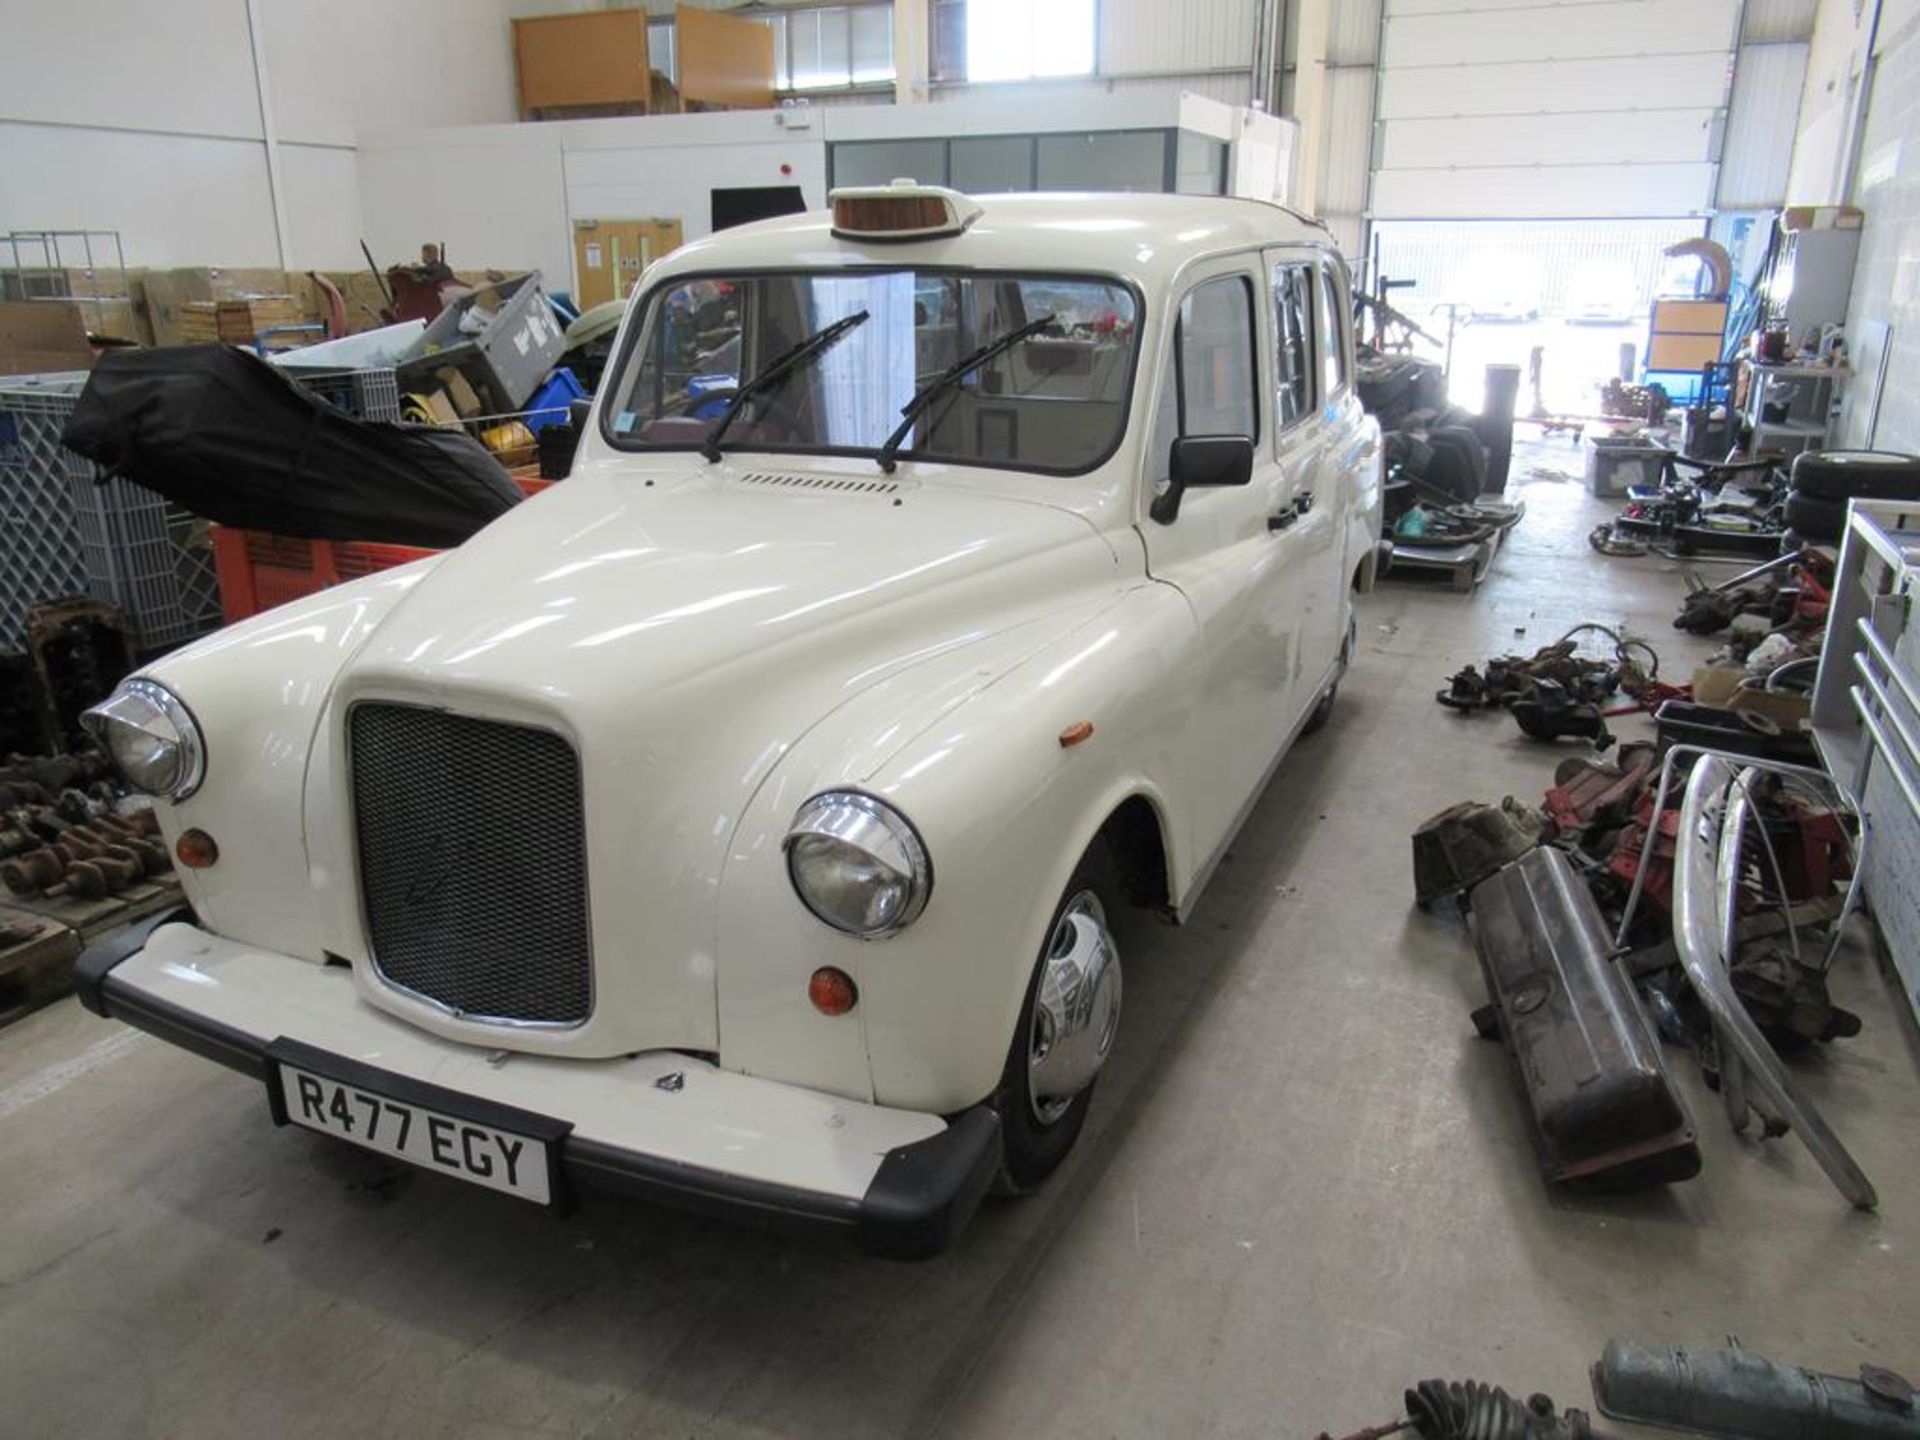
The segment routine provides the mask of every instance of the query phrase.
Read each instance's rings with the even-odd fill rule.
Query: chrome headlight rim
[[[861,940],[885,939],[911,926],[925,911],[934,882],[932,863],[923,839],[909,818],[893,805],[862,790],[838,789],[815,793],[799,807],[782,843],[789,883],[807,912],[836,932]],[[866,928],[847,924],[815,902],[796,867],[795,842],[816,835],[856,849],[903,875],[909,886],[906,902],[885,924]],[[907,867],[903,870],[856,836],[870,826],[898,845]]]
[[[195,793],[205,778],[206,750],[199,724],[183,700],[164,684],[141,676],[123,680],[106,700],[86,711],[82,720],[90,734],[105,748],[117,768],[137,790],[178,803]],[[177,774],[166,789],[150,789],[131,777],[115,756],[108,732],[114,722],[127,723],[114,713],[114,706],[126,697],[135,697],[152,706],[174,731],[173,743],[178,747],[180,763]]]

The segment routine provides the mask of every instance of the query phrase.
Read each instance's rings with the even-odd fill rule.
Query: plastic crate
[[[28,608],[44,600],[81,592],[126,608],[141,651],[175,645],[207,633],[223,623],[220,586],[206,525],[184,509],[124,479],[105,481],[102,469],[59,443],[64,426],[89,376],[83,371],[0,378],[0,650],[20,645]],[[394,371],[387,368],[311,371],[288,367],[289,379],[361,419],[398,421],[399,403]]]
[[[27,611],[40,601],[88,591],[88,574],[72,498],[72,476],[90,477],[92,467],[58,443],[67,415],[87,376],[83,373],[0,378],[0,651],[20,648],[23,643]]]
[[[564,352],[563,329],[553,313],[541,283],[541,273],[536,270],[455,298],[431,323],[398,366],[403,387],[411,389],[441,368],[455,366],[484,392],[483,399],[495,413],[522,410]],[[466,334],[461,325],[478,307],[492,314],[478,334]]]
[[[77,372],[10,380],[0,394],[0,409],[9,414],[16,439],[11,451],[9,492],[48,500],[38,518],[45,529],[39,543],[41,551],[73,543],[79,555],[79,571],[47,574],[24,584],[13,581],[11,570],[4,588],[17,599],[16,637],[28,605],[78,591],[120,605],[129,615],[138,649],[148,651],[181,643],[218,627],[220,620],[217,581],[201,524],[187,511],[124,479],[108,479],[100,467],[60,445],[60,437],[88,376]],[[30,535],[16,539],[22,548],[35,543]]]
[[[224,619],[229,624],[331,587],[440,553],[432,549],[371,542],[309,540],[216,525],[210,531]],[[553,482],[528,475],[515,475],[516,482],[528,497],[538,493]]]
[[[394,370],[389,367],[346,369],[304,367],[293,363],[282,363],[278,368],[298,386],[324,399],[343,413],[369,421],[396,423],[400,420],[399,390]]]
[[[1586,460],[1586,483],[1590,493],[1597,497],[1609,498],[1625,496],[1632,486],[1656,484],[1660,479],[1664,460],[1671,452],[1665,447],[1628,437],[1590,436]]]

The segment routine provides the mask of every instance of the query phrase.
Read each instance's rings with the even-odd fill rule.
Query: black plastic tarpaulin
[[[505,470],[485,448],[462,431],[361,421],[298,388],[268,362],[238,347],[212,345],[112,351],[100,358],[65,427],[66,447],[214,522],[309,539],[365,541],[442,548],[458,544],[524,498]]]

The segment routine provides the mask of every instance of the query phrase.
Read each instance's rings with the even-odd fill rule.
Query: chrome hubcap
[[[1111,1049],[1117,1030],[1122,988],[1119,957],[1099,899],[1092,891],[1081,891],[1073,897],[1063,911],[1044,953],[1028,1048],[1028,1086],[1033,1117],[1045,1125],[1059,1119],[1099,1073]]]

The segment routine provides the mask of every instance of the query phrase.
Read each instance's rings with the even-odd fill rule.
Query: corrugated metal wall
[[[1805,40],[1812,35],[1818,0],[1746,0],[1741,35],[1742,44]]]
[[[1720,210],[1767,210],[1785,203],[1801,93],[1810,54],[1807,40],[1743,44],[1740,49],[1715,202]]]
[[[1365,247],[1365,219],[1370,189],[1383,0],[1335,0],[1328,42],[1327,109],[1320,179],[1321,212],[1345,253],[1357,261]]]
[[[1255,9],[1254,0],[1206,0],[1202,3],[1176,4],[1161,0],[1100,0],[1097,66],[1103,76],[1121,76],[1131,73],[1163,74],[1233,67],[1250,69]]]

